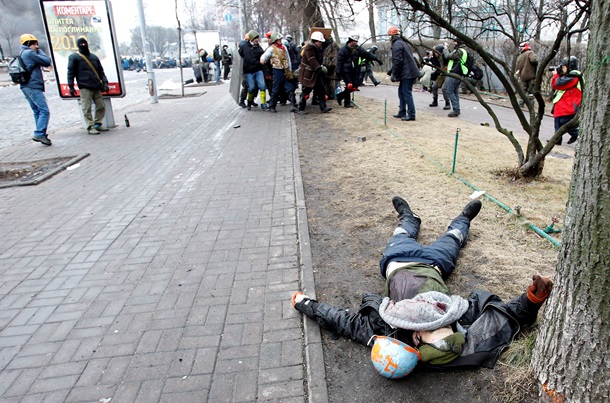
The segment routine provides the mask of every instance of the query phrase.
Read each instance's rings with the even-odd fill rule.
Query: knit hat
[[[433,343],[425,344],[418,348],[423,362],[438,365],[446,364],[454,360],[460,356],[463,346],[465,343],[465,338],[463,334],[459,332],[456,332],[448,336]]]

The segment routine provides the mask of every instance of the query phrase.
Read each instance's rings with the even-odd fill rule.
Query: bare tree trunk
[[[303,16],[304,14],[304,19],[306,26],[311,27],[324,27],[324,23],[318,2],[318,0],[305,0],[304,11]]]
[[[377,42],[376,35],[375,21],[374,8],[374,4],[373,0],[369,0],[367,3],[369,20],[369,27],[371,35],[372,42],[375,43]]]
[[[610,292],[610,231],[609,227],[610,195],[608,188],[610,181],[610,157],[607,151],[610,146],[610,111],[607,107],[610,103],[610,65],[607,56],[610,51],[610,44],[607,40],[607,33],[610,29],[610,2],[603,0],[592,0],[591,28],[584,94],[586,100],[583,104],[581,129],[564,228],[562,248],[560,252],[554,289],[548,302],[535,347],[532,365],[537,375],[543,401],[598,402],[607,401],[610,394],[610,367],[609,363],[610,307],[608,296]]]

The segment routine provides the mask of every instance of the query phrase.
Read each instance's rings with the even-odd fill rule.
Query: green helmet
[[[254,39],[259,37],[259,33],[256,31],[252,30],[248,32],[249,39],[250,41],[254,40]]]
[[[274,32],[270,37],[270,43],[274,43],[278,40],[283,39],[283,36],[279,33]]]

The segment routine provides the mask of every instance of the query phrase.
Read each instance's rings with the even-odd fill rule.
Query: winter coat
[[[317,46],[311,42],[306,44],[303,50],[301,61],[299,76],[299,80],[302,86],[313,88],[320,73],[320,69],[322,65],[323,57],[323,48]]]
[[[431,86],[431,77],[433,72],[433,68],[432,67],[428,65],[424,65],[424,66],[421,71],[420,83],[424,86],[428,88],[432,87]]]
[[[431,75],[431,81],[436,81],[439,77],[441,74],[442,66],[441,62],[440,57],[435,55],[431,57],[429,61],[431,65],[435,66]]]
[[[298,69],[301,62],[301,58],[300,53],[296,44],[296,43],[297,42],[291,41],[288,46],[288,50],[291,62],[291,67],[294,72]]]
[[[21,56],[26,70],[31,72],[30,80],[26,83],[20,85],[20,88],[27,88],[36,90],[40,90],[44,92],[45,88],[44,83],[44,78],[40,67],[49,67],[51,64],[50,58],[39,48],[37,52],[22,44],[21,49],[22,52]]]
[[[272,69],[280,69],[282,70],[287,69],[291,70],[291,62],[289,53],[286,47],[274,44],[267,47],[267,48],[261,57],[260,61],[265,63],[270,61]]]
[[[254,73],[262,70],[262,66],[260,62],[260,58],[264,52],[260,45],[255,45],[249,41],[243,41],[240,45],[238,52],[243,59],[243,73],[245,74]]]
[[[526,82],[534,79],[536,75],[537,66],[538,62],[537,58],[535,54],[532,50],[527,50],[520,54],[516,62],[516,71],[521,82]]]
[[[217,62],[216,61],[220,62],[221,60],[220,48],[219,47],[215,47],[213,51],[213,61]]]
[[[224,65],[231,65],[232,63],[232,55],[227,51],[228,50],[223,48],[221,52],[221,60],[223,64]]]
[[[392,65],[391,76],[399,80],[411,79],[415,79],[419,77],[419,71],[411,50],[407,43],[401,38],[399,37],[392,40]]]
[[[579,71],[574,70],[570,72],[565,76],[561,76],[555,72],[551,82],[553,89],[557,91],[553,100],[553,113],[554,117],[569,116],[576,114],[581,105],[582,99],[582,77]]]
[[[474,291],[468,298],[468,309],[452,326],[454,330],[465,333],[466,341],[460,357],[446,364],[441,365],[423,364],[429,367],[438,369],[479,366],[493,368],[502,351],[510,344],[523,325],[528,325],[534,323],[541,305],[530,302],[525,293],[506,304],[498,296],[485,291]],[[394,337],[408,344],[412,344],[411,331],[393,328],[384,321],[379,314],[382,298],[374,294],[365,294],[358,312],[341,309],[326,303],[318,303],[305,307],[297,304],[297,309],[315,319],[319,325],[332,331],[341,336],[346,337],[367,346],[373,335],[382,335]]]
[[[345,45],[338,51],[337,60],[336,73],[341,77],[347,74],[352,75],[354,74],[359,75],[359,68],[360,58],[369,61],[375,61],[380,62],[380,59],[375,55],[363,49],[362,47],[358,46],[354,48]]]
[[[79,53],[74,53],[69,56],[68,62],[67,75],[68,85],[73,87],[75,78],[79,88],[80,89],[99,90],[108,85],[108,81],[106,77],[101,63],[98,57],[92,53],[86,56],[93,66],[97,71],[98,75],[96,75],[89,65]],[[101,78],[102,83],[99,82]]]
[[[451,73],[457,74],[462,76],[467,74],[467,68],[463,67],[465,63],[462,62],[462,60],[466,61],[469,56],[467,51],[460,47],[458,47],[451,51],[447,48],[443,51],[443,57],[446,62],[447,60],[447,70]]]

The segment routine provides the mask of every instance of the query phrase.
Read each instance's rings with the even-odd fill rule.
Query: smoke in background
[[[22,33],[32,33],[39,41],[39,45],[44,52],[49,54],[49,49],[38,0],[0,0],[0,41],[5,57],[9,57],[16,54],[20,51],[20,45],[19,38]]]

